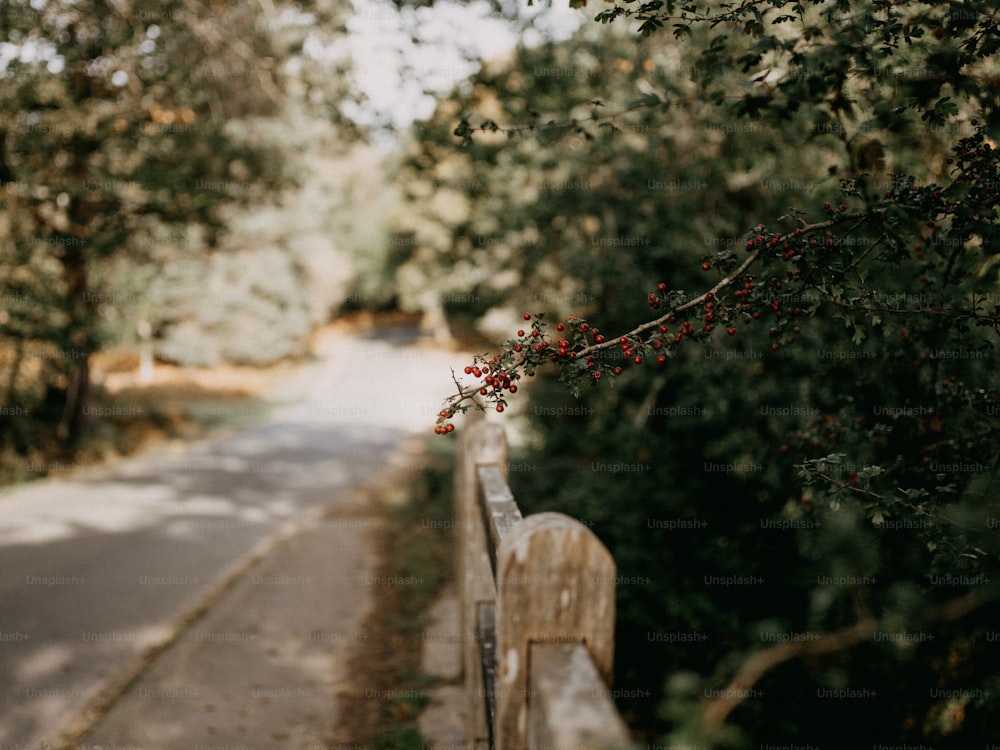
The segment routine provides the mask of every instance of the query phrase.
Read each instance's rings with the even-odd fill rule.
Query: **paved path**
[[[324,358],[285,390],[296,402],[277,409],[265,424],[181,449],[161,450],[67,481],[43,482],[6,492],[0,503],[0,750],[65,747],[59,738],[101,717],[79,746],[83,750],[103,748],[318,748],[332,720],[337,661],[355,640],[367,603],[372,519],[355,489],[412,460],[397,450],[408,433],[428,434],[449,382],[448,366],[464,366],[466,357],[408,345],[413,338],[398,330],[373,339],[337,337],[325,341]],[[92,710],[128,685],[130,690],[103,715]]]

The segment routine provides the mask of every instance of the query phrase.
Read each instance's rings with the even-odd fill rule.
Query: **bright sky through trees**
[[[518,21],[513,23],[500,17],[486,2],[460,3],[440,2],[428,7],[399,9],[393,3],[380,0],[355,0],[355,14],[348,24],[347,52],[354,61],[356,85],[369,100],[363,105],[348,105],[345,113],[360,123],[402,129],[415,120],[431,117],[437,98],[478,70],[480,59],[491,59],[508,53],[518,42],[518,27],[525,27],[521,35],[525,45],[534,46],[550,39],[565,39],[588,18],[586,14],[570,9],[567,3],[528,6],[524,0],[519,0]]]

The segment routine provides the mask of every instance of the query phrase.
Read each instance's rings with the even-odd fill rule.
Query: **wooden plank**
[[[479,605],[494,603],[496,594],[495,581],[479,504],[480,489],[476,467],[483,463],[500,466],[505,473],[508,464],[506,438],[501,427],[487,423],[480,412],[471,412],[462,431],[456,468],[455,497],[457,579],[460,585],[461,614],[462,662],[467,701],[466,720],[466,743],[470,748],[488,744],[492,727],[487,724],[483,679],[476,633]]]
[[[607,687],[596,669],[583,643],[531,643],[529,658],[530,686],[530,706],[528,747],[552,750],[617,750],[631,747],[628,729],[618,713]]]
[[[498,666],[496,738],[498,750],[527,750],[529,690],[528,678],[529,646],[532,642],[549,643],[582,642],[586,646],[597,672],[605,684],[610,684],[613,662],[615,607],[615,564],[606,548],[588,528],[574,519],[559,513],[542,513],[530,516],[514,526],[500,544],[497,566],[497,650]]]
[[[495,724],[496,661],[495,605],[490,603],[483,603],[478,607],[477,642],[479,650],[483,689],[482,700],[485,710],[488,746],[495,748],[495,738],[493,729]]]
[[[509,463],[506,436],[501,426],[487,422],[480,412],[474,412],[469,416],[472,420],[465,431],[465,439],[474,465],[495,465],[500,467],[505,481],[508,476]]]
[[[506,443],[501,429],[500,434],[486,426],[481,414],[471,414],[466,428],[462,431],[455,471],[455,501],[457,578],[459,586],[461,616],[462,670],[465,683],[466,706],[465,737],[467,746],[474,747],[480,742],[487,743],[491,728],[487,726],[482,672],[479,662],[479,646],[475,639],[479,604],[492,603],[496,600],[496,589],[479,508],[479,484],[475,469],[479,459],[502,460],[506,466]]]
[[[483,523],[486,530],[487,548],[494,577],[497,573],[497,554],[502,540],[508,536],[516,523],[522,521],[522,515],[515,502],[505,477],[497,465],[479,465],[477,469],[480,486],[480,505]]]

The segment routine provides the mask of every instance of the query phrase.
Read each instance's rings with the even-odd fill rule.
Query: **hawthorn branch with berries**
[[[915,308],[866,303],[871,294],[860,271],[862,261],[899,260],[907,251],[900,224],[905,218],[913,228],[950,220],[952,234],[958,238],[947,262],[946,281],[968,238],[996,233],[1000,155],[987,141],[984,129],[974,122],[977,134],[959,139],[948,162],[957,174],[947,186],[918,186],[911,178],[898,178],[880,206],[872,205],[868,196],[859,194],[866,178],[844,181],[845,195],[863,198],[864,210],[849,211],[847,205],[823,204],[827,219],[809,224],[799,217],[800,226],[791,231],[768,232],[762,223],[746,236],[746,257],[739,261],[732,250],[721,251],[701,264],[702,271],[719,270],[723,276],[706,291],[690,298],[681,290],[671,290],[664,281],[647,298],[654,311],[666,307],[666,311],[622,334],[608,337],[587,321],[573,316],[553,326],[558,338],[548,335],[543,313],[522,315],[530,330],[522,329],[494,355],[477,355],[463,373],[480,381],[465,385],[453,371],[456,392],[445,400],[434,430],[441,435],[454,431],[451,418],[472,408],[505,411],[508,396],[516,393],[520,379],[534,376],[539,368],[551,364],[559,367],[561,379],[579,396],[582,382],[598,383],[604,376],[619,376],[624,368],[607,363],[604,353],[620,346],[622,364],[641,365],[647,356],[662,364],[685,339],[704,340],[719,326],[735,337],[738,325],[755,323],[765,311],[776,320],[769,330],[772,352],[793,342],[801,328],[788,323],[804,311],[796,306],[788,317],[780,299],[785,279],[800,292],[811,292],[817,301],[808,312],[815,313],[821,304],[872,316],[942,316],[1000,330],[1000,305],[991,314],[974,304],[972,308],[920,304]],[[770,263],[785,264],[784,275],[760,283],[750,269]],[[860,253],[851,252],[849,238],[863,230],[873,237]],[[852,270],[860,279],[850,297],[842,286]],[[704,321],[697,327],[686,319],[677,327],[678,319],[698,309]],[[770,300],[762,299],[760,288],[773,294]]]
[[[512,394],[517,392],[516,382],[523,376],[534,376],[537,368],[549,363],[583,363],[593,382],[599,381],[604,373],[621,374],[621,367],[598,366],[593,359],[595,354],[620,345],[624,357],[637,365],[642,363],[644,351],[659,352],[655,356],[661,364],[670,356],[670,350],[686,337],[702,338],[714,329],[714,321],[725,318],[716,312],[716,300],[719,293],[742,280],[744,288],[733,293],[736,299],[749,297],[756,286],[753,279],[745,274],[768,250],[781,246],[786,260],[795,255],[787,240],[804,241],[812,234],[844,222],[863,218],[866,214],[846,213],[846,206],[840,205],[840,217],[801,226],[790,233],[766,233],[764,225],[759,225],[745,246],[749,255],[708,290],[690,299],[683,299],[683,293],[669,290],[664,282],[648,297],[649,305],[655,309],[669,303],[667,312],[617,337],[607,338],[587,322],[572,316],[555,326],[556,333],[565,334],[568,326],[572,341],[563,337],[554,342],[545,334],[544,314],[525,313],[523,319],[533,325],[529,333],[521,328],[505,348],[491,356],[477,355],[473,364],[465,367],[464,373],[482,379],[482,384],[463,385],[453,371],[457,392],[449,397],[438,415],[437,434],[445,434],[455,429],[448,420],[471,407],[486,409],[477,397],[482,397],[500,413],[506,409],[505,390]],[[677,316],[699,307],[705,306],[705,325],[698,331],[687,320],[671,337],[667,323],[676,323]],[[725,328],[730,336],[735,335],[736,328],[730,325]],[[774,302],[773,309],[781,318],[780,303]],[[709,271],[713,264],[705,261],[702,270]],[[724,260],[733,266],[736,259],[729,257]],[[827,203],[826,211],[833,214],[833,208]],[[751,320],[760,315],[747,313]],[[650,336],[644,341],[642,336],[650,332]]]

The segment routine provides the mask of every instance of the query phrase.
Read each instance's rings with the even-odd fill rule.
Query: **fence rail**
[[[470,419],[463,431],[456,471],[455,508],[458,531],[458,577],[462,600],[463,668],[468,705],[466,725],[466,745],[474,750],[607,750],[630,747],[628,731],[611,699],[610,685],[613,666],[616,567],[610,553],[587,527],[567,515],[546,512],[523,518],[508,485],[508,450],[503,428],[480,419]]]

